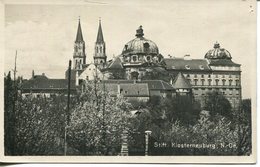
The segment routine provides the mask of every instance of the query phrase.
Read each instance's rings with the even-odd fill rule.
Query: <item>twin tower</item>
[[[78,28],[75,42],[74,46],[73,61],[73,69],[77,71],[79,71],[83,70],[86,64],[85,42],[83,39],[82,31],[81,26],[80,20],[79,18]],[[106,52],[106,48],[101,25],[101,20],[99,20],[99,24],[97,37],[94,50],[95,50],[94,55],[94,64],[98,66],[102,66],[106,63],[107,59]]]

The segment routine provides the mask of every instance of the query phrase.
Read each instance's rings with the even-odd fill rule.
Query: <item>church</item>
[[[132,99],[146,101],[152,96],[159,96],[164,97],[178,95],[182,95],[189,96],[194,99],[200,101],[203,106],[203,101],[206,97],[207,92],[216,91],[222,93],[230,102],[235,109],[239,106],[241,99],[241,65],[232,61],[231,53],[222,47],[216,42],[211,49],[205,52],[204,58],[198,59],[192,59],[189,54],[179,58],[167,58],[160,54],[157,44],[150,40],[144,37],[144,29],[140,25],[137,29],[134,38],[124,45],[120,54],[111,60],[107,60],[106,45],[103,34],[102,26],[100,19],[99,22],[97,36],[94,49],[94,63],[87,64],[86,60],[85,43],[82,32],[80,20],[78,21],[78,27],[74,44],[74,49],[71,73],[72,89],[81,89],[84,84],[96,79],[106,83],[112,95],[116,96],[118,92],[128,99]],[[35,90],[35,77],[32,77],[30,80],[26,81],[23,87],[24,93],[45,93],[47,89],[42,88],[40,92]],[[57,86],[64,91],[66,88],[66,83],[68,76],[68,70],[65,73],[65,79],[54,82],[60,82]],[[37,77],[44,78],[47,83],[48,77]],[[56,86],[52,86],[52,90],[56,90]],[[49,81],[51,86],[52,81]],[[51,94],[49,90],[48,94]]]

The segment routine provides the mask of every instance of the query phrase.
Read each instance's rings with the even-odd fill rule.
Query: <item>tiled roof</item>
[[[118,93],[118,91],[121,91],[121,95],[122,95],[126,97],[149,97],[148,83],[135,83],[137,84],[129,83],[106,83],[105,85],[105,89],[110,92],[110,93],[112,96],[116,96]],[[119,89],[121,90],[118,90]]]
[[[234,63],[232,60],[228,59],[212,59],[211,58],[210,63],[209,65],[216,66],[234,66],[239,67],[240,65],[241,64]]]
[[[197,70],[206,71],[211,70],[208,65],[208,64],[207,60],[203,59],[196,59],[186,60],[182,58],[167,58],[163,59],[165,60],[166,67],[169,71],[170,69],[183,70]]]
[[[115,83],[124,84],[135,85],[142,83],[147,83],[148,85],[149,90],[174,90],[174,89],[171,85],[171,84],[161,80],[143,80],[139,81],[129,80],[104,80],[105,83]],[[136,81],[136,84],[135,83]]]
[[[190,84],[185,78],[181,72],[179,72],[173,83],[174,88],[177,89],[191,89],[191,85]]]
[[[65,79],[50,79],[42,77],[37,77],[26,81],[22,84],[22,89],[31,89],[29,90],[38,89],[43,89],[41,90],[48,89],[67,89],[68,83],[69,82]],[[71,81],[71,89],[75,89],[75,81]]]
[[[150,90],[174,90],[174,88],[170,85],[171,84],[161,80],[144,80],[140,82],[143,83],[148,83],[149,89]]]

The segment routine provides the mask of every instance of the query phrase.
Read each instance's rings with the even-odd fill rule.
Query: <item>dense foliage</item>
[[[44,96],[37,97],[30,95],[26,97],[22,97],[18,92],[19,88],[19,81],[13,82],[9,73],[5,78],[4,97],[4,105],[5,155],[64,155],[65,147],[65,127],[66,129],[66,141],[67,154],[72,155],[119,155],[122,141],[121,139],[123,130],[128,130],[128,145],[130,155],[144,155],[145,143],[145,139],[144,134],[146,130],[151,130],[150,142],[149,146],[151,155],[250,155],[252,150],[251,101],[249,98],[242,101],[241,106],[238,110],[232,109],[227,99],[222,95],[217,92],[209,93],[205,101],[205,108],[201,109],[199,104],[186,96],[177,96],[170,98],[153,97],[147,102],[134,102],[130,103],[124,98],[120,96],[112,97],[101,82],[95,82],[86,86],[85,91],[74,94],[71,98],[71,106],[69,116],[69,124],[66,126],[67,97],[61,94],[48,98]],[[176,147],[169,149],[154,147],[154,142],[160,142],[162,141],[179,144],[207,144],[209,148],[180,148]],[[130,114],[131,109],[138,111],[136,114]]]
[[[73,147],[80,151],[80,154],[87,155],[115,155],[120,152],[121,144],[121,137],[123,130],[128,129],[128,124],[130,116],[131,116],[129,112],[131,106],[124,98],[120,96],[116,97],[110,97],[109,92],[105,91],[105,86],[101,84],[94,84],[92,85],[88,85],[85,91],[81,95],[79,99],[80,103],[74,107],[71,115],[71,119],[70,123],[68,127],[68,133],[69,145],[73,145]]]

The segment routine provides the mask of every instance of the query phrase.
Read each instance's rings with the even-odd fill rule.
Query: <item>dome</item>
[[[136,31],[136,38],[128,42],[124,47],[122,54],[148,54],[155,55],[159,54],[159,51],[157,46],[154,42],[143,37],[143,30],[141,25]]]
[[[205,55],[205,58],[210,59],[230,59],[232,58],[230,52],[225,49],[220,47],[220,44],[216,42],[214,45],[214,49],[209,50]]]

